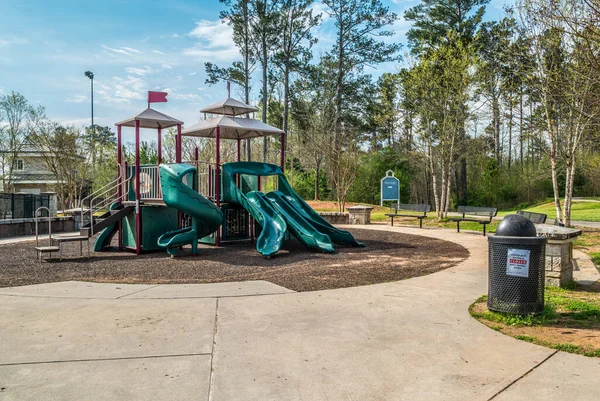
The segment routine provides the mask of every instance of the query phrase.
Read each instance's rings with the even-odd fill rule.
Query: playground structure
[[[256,108],[233,99],[228,98],[199,111],[216,116],[182,130],[182,122],[149,107],[138,115],[117,123],[117,176],[114,181],[84,199],[81,218],[89,222],[81,230],[80,237],[88,239],[98,233],[93,250],[100,251],[109,247],[114,236],[118,236],[118,249],[135,251],[138,255],[143,252],[163,249],[173,256],[185,245],[191,245],[193,255],[198,254],[198,243],[219,245],[241,241],[256,241],[256,248],[264,257],[270,257],[279,251],[284,241],[293,236],[307,247],[323,252],[334,252],[334,245],[362,246],[349,232],[337,229],[322,218],[295,193],[284,175],[285,151],[285,132],[254,119],[238,117],[254,112]],[[241,140],[277,135],[281,138],[280,165],[245,161],[241,161]],[[199,160],[197,147],[194,153],[194,160],[182,161],[182,136],[215,139],[215,160]],[[140,128],[157,130],[158,160],[157,165],[140,165]],[[122,127],[135,128],[135,162],[128,166],[124,160],[122,148]],[[163,163],[162,144],[162,129],[176,127],[174,163]],[[237,140],[237,162],[221,163],[221,140]],[[265,194],[261,190],[261,177],[274,177],[273,190]]]

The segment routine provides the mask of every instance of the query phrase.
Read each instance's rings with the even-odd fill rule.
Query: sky
[[[241,56],[231,40],[231,29],[219,20],[219,12],[225,7],[216,0],[0,0],[0,9],[3,17],[0,26],[0,96],[14,91],[22,93],[31,103],[45,105],[47,116],[65,125],[85,126],[90,124],[90,81],[83,73],[88,70],[94,72],[94,111],[96,124],[114,127],[114,123],[137,114],[146,108],[147,90],[168,91],[168,103],[156,104],[154,108],[181,120],[189,125],[199,121],[199,108],[227,97],[226,84],[206,85],[204,63],[208,61],[225,68]],[[314,33],[320,39],[315,49],[315,55],[326,52],[334,42],[334,24],[324,16],[325,21]],[[418,0],[381,0],[401,17],[406,9],[418,4]],[[411,24],[400,18],[393,27],[395,34],[389,40],[406,44],[405,35]],[[486,19],[497,19],[501,17],[504,0],[492,0],[486,11]],[[398,64],[383,64],[368,72],[375,76],[398,70]],[[324,7],[318,0],[314,5],[315,11],[320,12]],[[232,94],[235,98],[239,91],[232,87]]]

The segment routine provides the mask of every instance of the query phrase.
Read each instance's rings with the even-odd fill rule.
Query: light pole
[[[92,130],[94,130],[94,110],[93,91],[93,84],[94,76],[93,72],[89,71],[87,71],[83,74],[90,79],[91,83],[91,122]]]
[[[87,71],[83,74],[90,79],[91,83],[91,138],[89,138],[92,148],[92,171],[95,171],[95,161],[96,157],[95,148],[96,135],[96,131],[94,123],[94,112],[93,89],[93,83],[94,75],[92,71]]]

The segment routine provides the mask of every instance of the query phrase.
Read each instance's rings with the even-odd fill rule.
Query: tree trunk
[[[284,99],[283,122],[283,130],[285,133],[286,138],[281,145],[281,151],[284,156],[285,152],[287,146],[288,140],[287,141],[288,129],[289,107],[289,78],[290,72],[288,62],[285,66],[284,77]]]
[[[320,169],[321,168],[317,167],[315,169],[315,176],[314,195],[314,200],[317,201],[319,200],[319,183],[320,173]]]
[[[495,96],[493,99],[493,116],[494,138],[494,154],[497,162],[499,168],[501,164],[500,147],[500,112],[498,99]]]
[[[250,61],[249,57],[250,51],[249,34],[249,21],[248,4],[245,0],[243,3],[244,33],[244,81],[245,103],[249,105],[250,97],[249,77],[250,73]],[[246,153],[247,161],[251,161],[251,139],[246,139]],[[249,118],[249,114],[245,117]]]
[[[267,40],[266,35],[263,31],[262,40],[262,110],[262,122],[267,123],[267,117],[268,97],[267,93],[268,85],[268,52],[266,40]],[[263,162],[267,163],[268,136],[263,136]],[[265,5],[266,8],[266,2]]]
[[[523,137],[523,94],[522,87],[520,92],[519,113],[519,134],[520,154],[519,152],[520,165],[523,166],[523,148],[524,144]]]
[[[509,171],[511,167],[512,151],[512,139],[513,117],[512,96],[512,92],[509,98],[509,129],[508,150],[508,169]]]
[[[558,186],[558,176],[556,154],[556,146],[554,143],[554,138],[551,138],[551,147],[550,154],[551,170],[553,189],[555,209],[556,211],[557,219],[562,220],[561,217],[562,216]]]

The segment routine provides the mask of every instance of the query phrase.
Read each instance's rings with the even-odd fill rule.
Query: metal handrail
[[[51,226],[52,219],[50,209],[46,207],[43,206],[36,209],[34,216],[35,224],[36,246],[36,247],[39,246],[38,231],[38,212],[41,210],[45,209],[48,213],[48,219],[49,237],[50,245],[52,245]]]
[[[81,224],[84,225],[84,216],[86,212],[84,211],[85,201],[88,201],[88,209],[90,221],[90,236],[94,236],[93,225],[94,212],[103,209],[108,204],[113,202],[120,201],[127,195],[127,191],[123,191],[120,196],[118,195],[121,184],[126,188],[126,184],[128,184],[132,177],[131,176],[122,181],[121,180],[125,169],[124,166],[120,165],[118,170],[119,172],[117,178],[101,188],[92,193],[82,200],[81,213]],[[95,204],[98,199],[102,199],[99,203]],[[104,195],[109,194],[108,197]]]
[[[118,185],[113,188],[117,190],[114,194],[114,198],[111,196],[105,198],[98,204],[94,205],[93,201],[98,198],[98,196],[91,201],[89,210],[90,212],[90,236],[94,236],[94,231],[93,216],[96,211],[100,210],[110,203],[117,202],[121,201],[126,195],[126,192],[124,192],[118,197]],[[124,184],[129,183],[132,177],[130,176],[122,182]],[[107,190],[105,193],[109,191]]]
[[[115,183],[118,185],[119,181],[122,176],[123,170],[123,166],[119,165],[118,168],[118,173],[117,178],[107,184],[99,189],[90,194],[86,197],[81,200],[81,224],[83,224],[85,202],[88,201],[89,209],[91,209],[91,205],[92,201],[90,199],[97,195],[101,191],[106,189],[105,193],[114,187]],[[112,188],[105,189],[109,187]]]

